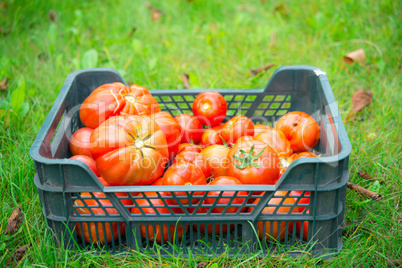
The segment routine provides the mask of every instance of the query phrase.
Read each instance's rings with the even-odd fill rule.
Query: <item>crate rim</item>
[[[338,154],[331,156],[324,156],[317,158],[302,158],[292,162],[276,185],[279,186],[283,180],[295,165],[301,165],[311,163],[328,163],[341,161],[349,156],[352,150],[351,144],[344,125],[326,74],[323,70],[317,67],[308,65],[285,65],[276,69],[264,87],[259,89],[160,89],[150,90],[151,93],[158,93],[158,95],[165,93],[170,93],[174,90],[185,93],[192,94],[200,93],[206,90],[212,90],[224,93],[252,93],[261,93],[267,90],[273,78],[277,73],[288,70],[293,71],[301,70],[314,72],[321,84],[329,105],[329,112],[333,115],[337,115],[332,117],[335,128],[338,134],[340,144],[342,149]],[[40,155],[39,150],[52,123],[58,113],[71,85],[75,78],[85,73],[96,72],[111,72],[118,76],[125,85],[128,85],[118,71],[112,68],[105,68],[91,68],[76,70],[68,75],[59,92],[57,97],[32,144],[29,153],[31,157],[34,161],[42,163],[46,165],[73,165],[78,166],[85,170],[97,183],[97,178],[87,165],[77,160],[71,159],[59,159],[47,158]],[[117,190],[116,187],[99,185],[105,192],[112,192]],[[148,186],[124,186],[127,191],[135,188]],[[261,190],[261,186],[266,186],[268,185],[247,185],[257,187]],[[272,190],[272,185],[271,185],[265,190]]]

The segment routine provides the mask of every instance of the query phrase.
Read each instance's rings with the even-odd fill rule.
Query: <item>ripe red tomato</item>
[[[271,130],[267,130],[263,131],[255,137],[255,140],[258,140],[267,144],[273,149],[275,150],[279,157],[289,157],[292,153],[292,151],[290,143],[286,138],[284,134],[281,131],[273,129],[269,129]]]
[[[225,123],[221,131],[221,135],[228,145],[231,146],[240,138],[244,136],[253,136],[254,134],[254,126],[252,122],[248,117],[240,115],[234,117]]]
[[[155,182],[150,185],[154,186],[162,186],[163,185],[163,181],[164,177],[160,177],[160,178],[155,181]]]
[[[206,179],[201,169],[193,164],[189,163],[181,163],[177,164],[174,164],[167,169],[164,175],[163,185],[206,185]],[[175,192],[175,196],[187,196],[186,192]],[[171,204],[178,204],[176,200],[172,199],[167,199],[167,202]],[[180,199],[181,203],[186,205],[190,203],[188,199]],[[193,199],[192,205],[193,204],[199,203],[199,199]],[[194,196],[203,194],[203,192],[195,192]]]
[[[85,128],[78,129],[71,137],[69,147],[70,145],[70,152],[74,155],[84,155],[91,156],[90,153],[90,137],[93,131],[93,129],[92,128],[84,127]]]
[[[202,125],[199,120],[195,117],[187,114],[181,114],[177,116],[173,119],[180,125],[182,131],[181,134],[181,143],[189,143],[192,141],[193,143],[197,143],[199,142],[201,138],[203,133],[203,129]]]
[[[265,238],[269,240],[271,236],[275,240],[279,237],[280,241],[284,239],[286,234],[286,222],[282,221],[279,226],[278,221],[273,221],[272,232],[271,234],[271,221],[265,221],[265,233],[264,235],[263,227],[264,223],[260,220],[258,223],[258,235],[261,240],[265,237]],[[291,208],[290,205],[288,208],[285,204],[293,205],[295,202],[293,198],[286,198],[280,207],[265,207],[261,213],[264,214],[273,214],[277,208],[276,214],[288,213]],[[285,191],[277,191],[274,195],[274,197],[269,200],[268,205],[278,205],[282,202],[283,198],[275,197],[276,196],[283,196],[288,193]],[[289,222],[288,227],[288,234],[291,234],[293,227],[293,222]],[[298,213],[298,209],[294,207],[292,213]],[[257,205],[260,200],[259,198],[252,203]],[[248,212],[250,212],[255,208],[250,207]]]
[[[227,170],[227,174],[240,180],[244,184],[273,184],[277,181],[280,170],[279,158],[273,149],[266,144],[260,141],[258,141],[252,138],[241,138],[230,150],[228,156],[229,163]]]
[[[180,136],[181,130],[180,126],[177,123],[169,113],[165,112],[159,112],[152,115],[151,118],[155,120],[159,127],[162,131],[165,134],[169,152],[169,160],[173,159],[176,155],[179,149],[179,145],[181,140]]]
[[[179,153],[186,151],[202,152],[200,151],[202,151],[202,147],[198,145],[190,143],[181,143],[179,146],[178,154]]]
[[[206,148],[201,151],[201,154],[205,156],[209,163],[210,164],[212,177],[215,178],[222,176],[226,176],[227,174],[227,167],[229,163],[228,156],[230,149],[222,145],[213,145]]]
[[[204,126],[208,126],[209,127],[217,125],[223,121],[226,115],[227,109],[227,105],[226,101],[223,96],[219,93],[214,91],[205,91],[196,96],[194,101],[192,109],[194,114]]]
[[[272,126],[260,124],[255,124],[254,127],[254,137],[255,137],[262,132],[267,130],[271,130],[275,128],[270,127]]]
[[[96,161],[97,168],[105,181],[114,186],[119,185],[146,185],[150,184],[162,175],[166,163],[168,158],[168,152],[165,134],[161,131],[156,123],[148,116],[117,116],[111,118],[95,129],[91,136],[91,155]]]
[[[95,128],[108,119],[114,116],[123,115],[149,115],[161,111],[159,104],[152,96],[146,88],[137,85],[133,85],[128,88],[128,87],[121,83],[113,83],[105,84],[95,89],[84,101],[80,109],[80,119],[84,125],[91,128]]]
[[[318,156],[313,153],[309,152],[303,152],[296,154],[296,153],[291,155],[289,159],[290,164],[291,163],[296,160],[301,158],[316,157]]]
[[[203,147],[204,148],[205,148],[212,145],[222,145],[223,143],[222,138],[220,135],[221,129],[223,128],[224,124],[220,124],[210,128],[206,129],[203,134],[201,138],[201,143]]]
[[[152,224],[147,226],[148,232],[148,238],[152,241],[156,240],[157,244],[162,242],[162,231],[163,233],[163,240],[166,244],[166,242],[170,242],[174,243],[174,238],[180,239],[183,235],[188,229],[188,225],[185,225],[185,229],[181,224],[177,224],[177,230],[176,228],[176,224],[172,224],[169,226],[170,230],[168,230],[167,224],[157,224],[154,228]],[[131,209],[131,214],[142,214],[141,210],[138,207],[143,207],[142,208],[143,212],[148,215],[151,214],[156,214],[156,210],[161,214],[166,214],[170,215],[171,213],[164,203],[161,199],[151,199],[152,197],[156,197],[159,195],[155,192],[148,192],[144,194],[149,198],[149,202],[145,199],[136,199],[137,205],[139,206]],[[141,234],[143,238],[146,238],[147,234],[146,226],[141,224],[140,228]],[[181,208],[171,208],[173,212],[178,214],[182,213]],[[165,207],[154,208],[150,207],[150,203],[155,206],[163,206]],[[169,231],[170,233],[171,240],[169,241]],[[140,195],[144,196],[142,193]]]
[[[182,163],[189,163],[193,164],[202,170],[203,173],[205,177],[206,178],[210,177],[211,173],[211,168],[209,163],[206,157],[200,153],[192,151],[186,151],[181,153],[176,156],[173,162],[173,164]]]
[[[320,128],[317,122],[309,115],[303,112],[291,112],[286,114],[280,118],[276,125],[276,129],[282,131],[291,144],[291,149],[295,152],[310,151],[317,143],[320,137]]]
[[[294,198],[296,202],[298,198],[298,197],[302,195],[303,193],[303,191],[301,191],[293,190],[295,191],[291,191],[290,194],[292,196],[297,196]],[[308,197],[304,197],[306,198],[301,198],[298,202],[298,204],[306,204],[306,205],[310,204],[310,198]],[[307,208],[305,207],[299,207],[299,211],[302,212]],[[310,191],[306,191],[304,196],[310,196]]]
[[[104,223],[105,227],[103,228],[102,222],[96,223],[90,221],[89,226],[87,222],[82,223],[82,231],[81,226],[78,222],[75,225],[78,237],[83,237],[88,244],[91,240],[94,244],[98,242],[102,244],[109,243],[113,240],[117,240],[119,236],[118,229],[119,227],[121,236],[125,235],[125,227],[123,223],[113,222],[110,226],[109,222]],[[99,203],[104,207],[112,206],[112,203],[107,199],[98,199],[99,198],[103,198],[106,196],[102,193],[93,192],[93,196],[87,192],[80,194],[81,198],[86,198],[95,196],[96,199],[83,199],[86,205],[91,207],[90,209],[93,214],[101,215],[105,215],[104,209],[110,214],[119,214],[119,212],[114,208],[103,208],[99,206]],[[86,208],[77,208],[78,214],[91,214],[91,212]],[[131,199],[121,199],[123,205],[132,205]],[[75,206],[85,206],[81,200],[76,200],[74,203]],[[116,193],[119,197],[126,193]],[[113,237],[111,231],[111,226],[113,231]],[[97,238],[98,233],[99,242]],[[73,214],[76,214],[75,210]],[[97,226],[98,232],[97,232],[96,228]]]
[[[100,175],[98,169],[97,169],[95,161],[90,157],[86,155],[75,155],[69,159],[72,159],[77,160],[82,162],[86,164],[95,174],[98,178]]]
[[[296,224],[296,230],[299,235],[301,235],[301,231],[302,229],[303,228],[303,233],[302,236],[304,240],[308,240],[308,229],[309,223],[308,221],[304,221],[303,223],[303,227],[302,228],[302,225],[301,221],[297,221]],[[309,213],[309,211],[308,209],[306,213]]]

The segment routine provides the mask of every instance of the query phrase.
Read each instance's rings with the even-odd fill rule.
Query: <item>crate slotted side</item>
[[[200,203],[188,205],[182,202],[184,198],[167,196],[147,197],[144,192],[166,192],[166,187],[151,186],[131,187],[104,187],[85,164],[69,159],[68,141],[74,131],[83,126],[79,119],[79,105],[96,87],[108,82],[125,82],[115,70],[98,68],[78,71],[69,75],[31,148],[30,153],[35,162],[36,173],[35,182],[39,192],[43,214],[54,234],[57,242],[63,241],[67,247],[84,248],[95,244],[91,241],[108,240],[108,232],[114,239],[98,247],[114,253],[131,249],[143,252],[160,252],[163,256],[178,252],[183,255],[194,254],[248,254],[261,250],[265,253],[275,250],[286,251],[305,249],[317,254],[338,253],[342,247],[341,237],[348,176],[348,159],[351,147],[325,73],[312,66],[286,66],[278,68],[264,89],[214,89],[226,97],[228,108],[228,118],[239,114],[249,116],[254,123],[273,125],[281,116],[289,111],[300,110],[312,115],[320,125],[321,131],[320,141],[314,149],[321,157],[312,159],[308,158],[295,160],[275,186],[247,185],[237,186],[203,186],[200,191],[205,191]],[[176,115],[183,113],[191,114],[192,101],[202,90],[155,90],[150,91],[160,104],[162,109]],[[239,207],[236,213],[221,213],[213,212],[213,208],[220,208],[217,201],[225,191],[234,191],[233,195],[223,197],[230,199],[229,206]],[[273,196],[275,190],[288,191],[272,214],[261,213]],[[169,188],[171,194],[182,190],[191,201],[195,194],[194,189],[186,185]],[[88,233],[89,239],[78,238],[77,229],[84,230],[93,225],[96,231]],[[214,204],[206,206],[202,201],[208,198],[209,191],[220,191],[220,195],[212,198]],[[258,226],[271,235],[259,240]],[[295,197],[295,204],[283,205],[284,200]],[[308,243],[303,237],[304,227],[308,223]],[[306,205],[299,202],[309,193],[310,203]],[[261,200],[255,205],[245,204],[258,196]],[[233,200],[238,197],[243,200],[242,205],[233,205]],[[287,213],[278,212],[280,205],[289,207]],[[302,197],[291,195],[291,190],[302,191]],[[137,205],[140,199],[146,200],[146,208]],[[155,198],[163,201],[162,205],[152,205]],[[83,192],[89,192],[91,196],[83,198],[79,195]],[[155,243],[155,231],[163,240]],[[126,192],[126,197],[117,196],[114,192]],[[89,198],[96,202],[91,206],[85,203]],[[302,207],[306,207],[301,213],[291,213]],[[260,190],[266,191],[263,196],[256,195]],[[131,213],[132,208],[138,208],[138,214]],[[95,215],[91,209],[103,211]],[[104,193],[102,198],[92,193]],[[276,225],[283,233],[274,231]],[[206,234],[208,228],[212,230],[212,234]],[[240,212],[240,206],[245,206],[245,210]],[[176,205],[171,205],[172,200],[176,200]],[[248,195],[241,195],[245,190]],[[302,226],[297,232],[297,225]],[[194,211],[189,213],[189,207]],[[154,212],[149,214],[149,208]],[[165,213],[160,212],[164,207]],[[106,206],[104,200],[109,202]]]

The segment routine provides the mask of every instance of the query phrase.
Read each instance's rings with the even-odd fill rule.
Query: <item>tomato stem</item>
[[[233,158],[241,163],[240,165],[236,164],[234,160],[233,161],[233,165],[239,169],[244,169],[250,165],[254,166],[258,168],[261,168],[261,166],[260,166],[256,163],[254,161],[259,158],[267,147],[264,147],[261,151],[261,152],[254,156],[253,157],[254,149],[254,144],[250,149],[249,153],[246,153],[244,150],[240,149],[236,154],[240,153],[238,152],[242,153],[243,156],[242,157],[234,155],[233,154]]]

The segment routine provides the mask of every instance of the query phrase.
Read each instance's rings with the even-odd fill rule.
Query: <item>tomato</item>
[[[95,175],[99,177],[100,175],[98,169],[97,169],[95,161],[90,157],[86,155],[76,155],[70,158],[71,159],[72,159],[80,161],[86,164],[95,174]]]
[[[274,150],[266,144],[260,141],[258,141],[252,138],[242,138],[229,150],[228,159],[229,163],[227,169],[227,174],[240,180],[244,184],[273,184],[277,181],[280,170],[280,161]]]
[[[174,164],[167,169],[164,175],[163,185],[206,185],[206,179],[201,169],[193,164],[189,163],[177,163],[179,164]],[[175,196],[187,196],[186,192],[175,192]],[[172,199],[167,199],[167,202],[171,204],[178,204],[176,200]],[[180,199],[181,203],[186,205],[190,203],[188,199]],[[199,199],[193,199],[192,205],[193,204],[199,203]],[[203,192],[195,192],[194,196],[203,194]]]
[[[95,129],[91,136],[91,155],[96,161],[97,168],[105,181],[114,186],[121,185],[146,185],[150,184],[162,175],[166,163],[168,158],[168,152],[165,134],[161,131],[156,123],[148,116],[118,116],[110,118]]]
[[[162,242],[162,231],[163,233],[163,242],[175,242],[174,238],[180,239],[183,235],[188,229],[188,225],[185,226],[184,231],[182,224],[172,224],[169,226],[170,230],[170,234],[171,240],[169,241],[169,232],[167,224],[162,223],[154,226],[149,224],[146,231],[146,225],[141,225],[140,228],[141,234],[143,238],[147,238],[147,230],[148,232],[148,238],[152,241],[156,240],[157,244]],[[151,199],[152,197],[156,197],[159,195],[155,192],[147,192],[145,195],[149,198],[148,202],[147,199],[136,199],[137,205],[139,206],[131,209],[131,214],[142,214],[141,210],[138,207],[144,206],[142,210],[146,215],[152,214],[156,214],[156,210],[161,214],[166,214],[171,215],[171,213],[164,203],[161,199]],[[174,213],[182,213],[181,209],[177,208],[171,208]],[[155,206],[163,206],[165,207],[154,208],[150,207],[150,203]],[[143,196],[144,198],[144,194],[140,194]]]
[[[214,91],[204,91],[198,95],[193,102],[193,106],[192,107],[193,113],[199,120],[203,125],[209,127],[217,125],[223,121],[226,115],[227,109],[227,105],[226,101],[223,96],[219,93]]]
[[[160,177],[160,178],[156,180],[156,181],[151,184],[153,186],[162,186],[163,185],[163,181],[164,177]]]
[[[89,223],[89,229],[86,222],[82,223],[82,231],[81,226],[78,222],[75,225],[78,237],[84,237],[84,239],[88,244],[91,240],[94,244],[98,242],[102,244],[109,243],[113,240],[117,240],[119,237],[118,228],[120,228],[120,233],[122,237],[125,233],[125,227],[123,223],[112,222],[112,229],[109,222],[105,222],[103,227],[103,223],[101,222],[96,223],[92,222]],[[75,206],[84,206],[84,201],[87,206],[91,206],[90,211],[86,208],[76,208],[79,214],[90,214],[105,215],[104,209],[110,214],[120,214],[114,207],[109,208],[105,208],[99,207],[99,203],[104,207],[109,207],[113,204],[107,199],[97,199],[106,196],[102,193],[93,192],[93,196],[87,192],[81,194],[81,198],[86,198],[95,196],[96,199],[83,199],[83,203],[81,200],[76,200],[74,203]],[[130,199],[121,199],[122,203],[125,205],[131,205],[132,203]],[[115,193],[119,196],[122,196],[126,193]],[[113,235],[112,237],[111,228],[113,231]],[[97,234],[99,238],[99,242],[97,238]],[[76,214],[75,210],[73,214]],[[98,230],[97,233],[96,226]]]
[[[146,88],[136,85],[128,87],[121,83],[118,82],[114,83],[105,84],[95,89],[84,101],[80,109],[80,119],[84,125],[91,128],[95,128],[108,119],[114,116],[123,115],[148,115],[161,111],[159,104],[153,97]]]
[[[206,157],[200,153],[192,151],[186,151],[181,153],[176,156],[173,162],[173,164],[182,163],[189,163],[193,164],[202,170],[203,173],[206,179],[207,178],[211,175],[211,168],[209,163]]]
[[[223,143],[222,138],[220,134],[222,127],[223,129],[224,124],[220,124],[211,128],[206,129],[203,134],[201,138],[201,143],[203,148],[205,148],[212,145],[222,145]]]
[[[291,146],[291,149],[295,152],[310,151],[317,143],[320,137],[320,129],[318,123],[309,115],[303,112],[290,112],[281,117],[277,123],[275,128],[283,132],[285,136],[289,141]]]
[[[178,154],[179,153],[186,151],[202,152],[200,151],[202,151],[202,147],[198,145],[190,143],[181,143],[179,146]]]
[[[269,129],[271,130],[267,130],[263,131],[255,137],[255,140],[258,140],[263,142],[267,144],[273,149],[275,150],[279,157],[289,157],[292,153],[292,151],[290,143],[286,138],[284,134],[280,131],[275,129]]]
[[[254,126],[252,122],[248,117],[240,115],[236,116],[235,116],[231,119],[225,123],[221,131],[221,135],[228,145],[231,146],[241,137],[246,136],[253,136],[254,134]]]
[[[84,155],[91,156],[90,153],[90,137],[93,131],[93,129],[91,128],[86,127],[79,129],[74,132],[74,133],[71,137],[69,146],[70,148],[70,152],[74,155]]]
[[[299,191],[293,190],[295,191],[291,191],[290,194],[292,196],[297,196],[297,197],[294,198],[297,203],[297,201],[299,195],[300,197],[303,193],[303,191]],[[305,198],[300,198],[300,199],[297,204],[310,204],[310,198],[308,197],[303,197]],[[299,207],[299,211],[302,212],[307,208],[305,207]],[[304,195],[305,196],[310,196],[310,191],[306,191]]]
[[[169,152],[169,160],[173,159],[177,153],[179,149],[179,145],[181,140],[180,136],[181,130],[180,126],[177,123],[169,113],[165,112],[159,112],[152,115],[151,118],[155,120],[159,127],[162,131],[165,134]]]
[[[290,164],[291,163],[296,160],[301,158],[316,157],[318,156],[313,153],[309,152],[303,152],[296,154],[292,154],[289,159]]]
[[[297,221],[296,224],[296,230],[299,235],[301,235],[301,229],[303,228],[303,234],[302,236],[304,240],[308,240],[308,229],[309,223],[308,221],[304,221],[303,223],[303,227],[302,228],[302,224],[301,221]],[[308,209],[306,213],[309,213],[309,211]]]
[[[262,221],[258,221],[258,235],[261,241],[264,237],[269,240],[271,236],[275,241],[280,235],[280,240],[284,240],[286,233],[286,222],[282,221],[280,224],[276,221],[273,222],[272,233],[271,232],[271,221],[265,221],[265,236],[263,228],[264,223]],[[288,213],[291,208],[283,205],[287,204],[292,205],[296,202],[293,198],[286,198],[280,207],[265,207],[261,213],[264,214],[273,214],[277,208],[276,215],[283,213]],[[269,200],[268,205],[279,205],[282,201],[284,197],[280,198],[274,197],[277,196],[283,196],[288,193],[285,191],[278,191],[273,195],[275,196]],[[293,222],[288,222],[288,234],[291,234],[293,227]],[[260,200],[259,198],[252,203],[257,205]],[[298,209],[294,207],[292,213],[297,213]],[[248,212],[250,212],[255,208],[250,207]]]
[[[210,164],[212,177],[215,178],[222,176],[226,176],[227,174],[227,167],[229,163],[228,156],[230,149],[222,145],[213,145],[206,148],[201,151],[201,154],[205,156],[209,163]]]
[[[203,129],[202,125],[199,120],[195,117],[187,114],[181,114],[177,116],[173,119],[180,125],[182,131],[181,134],[181,143],[197,143],[199,142],[201,138],[203,133]]]
[[[255,137],[262,132],[267,130],[271,130],[275,128],[270,127],[272,126],[260,124],[255,124],[254,127],[254,137]]]

